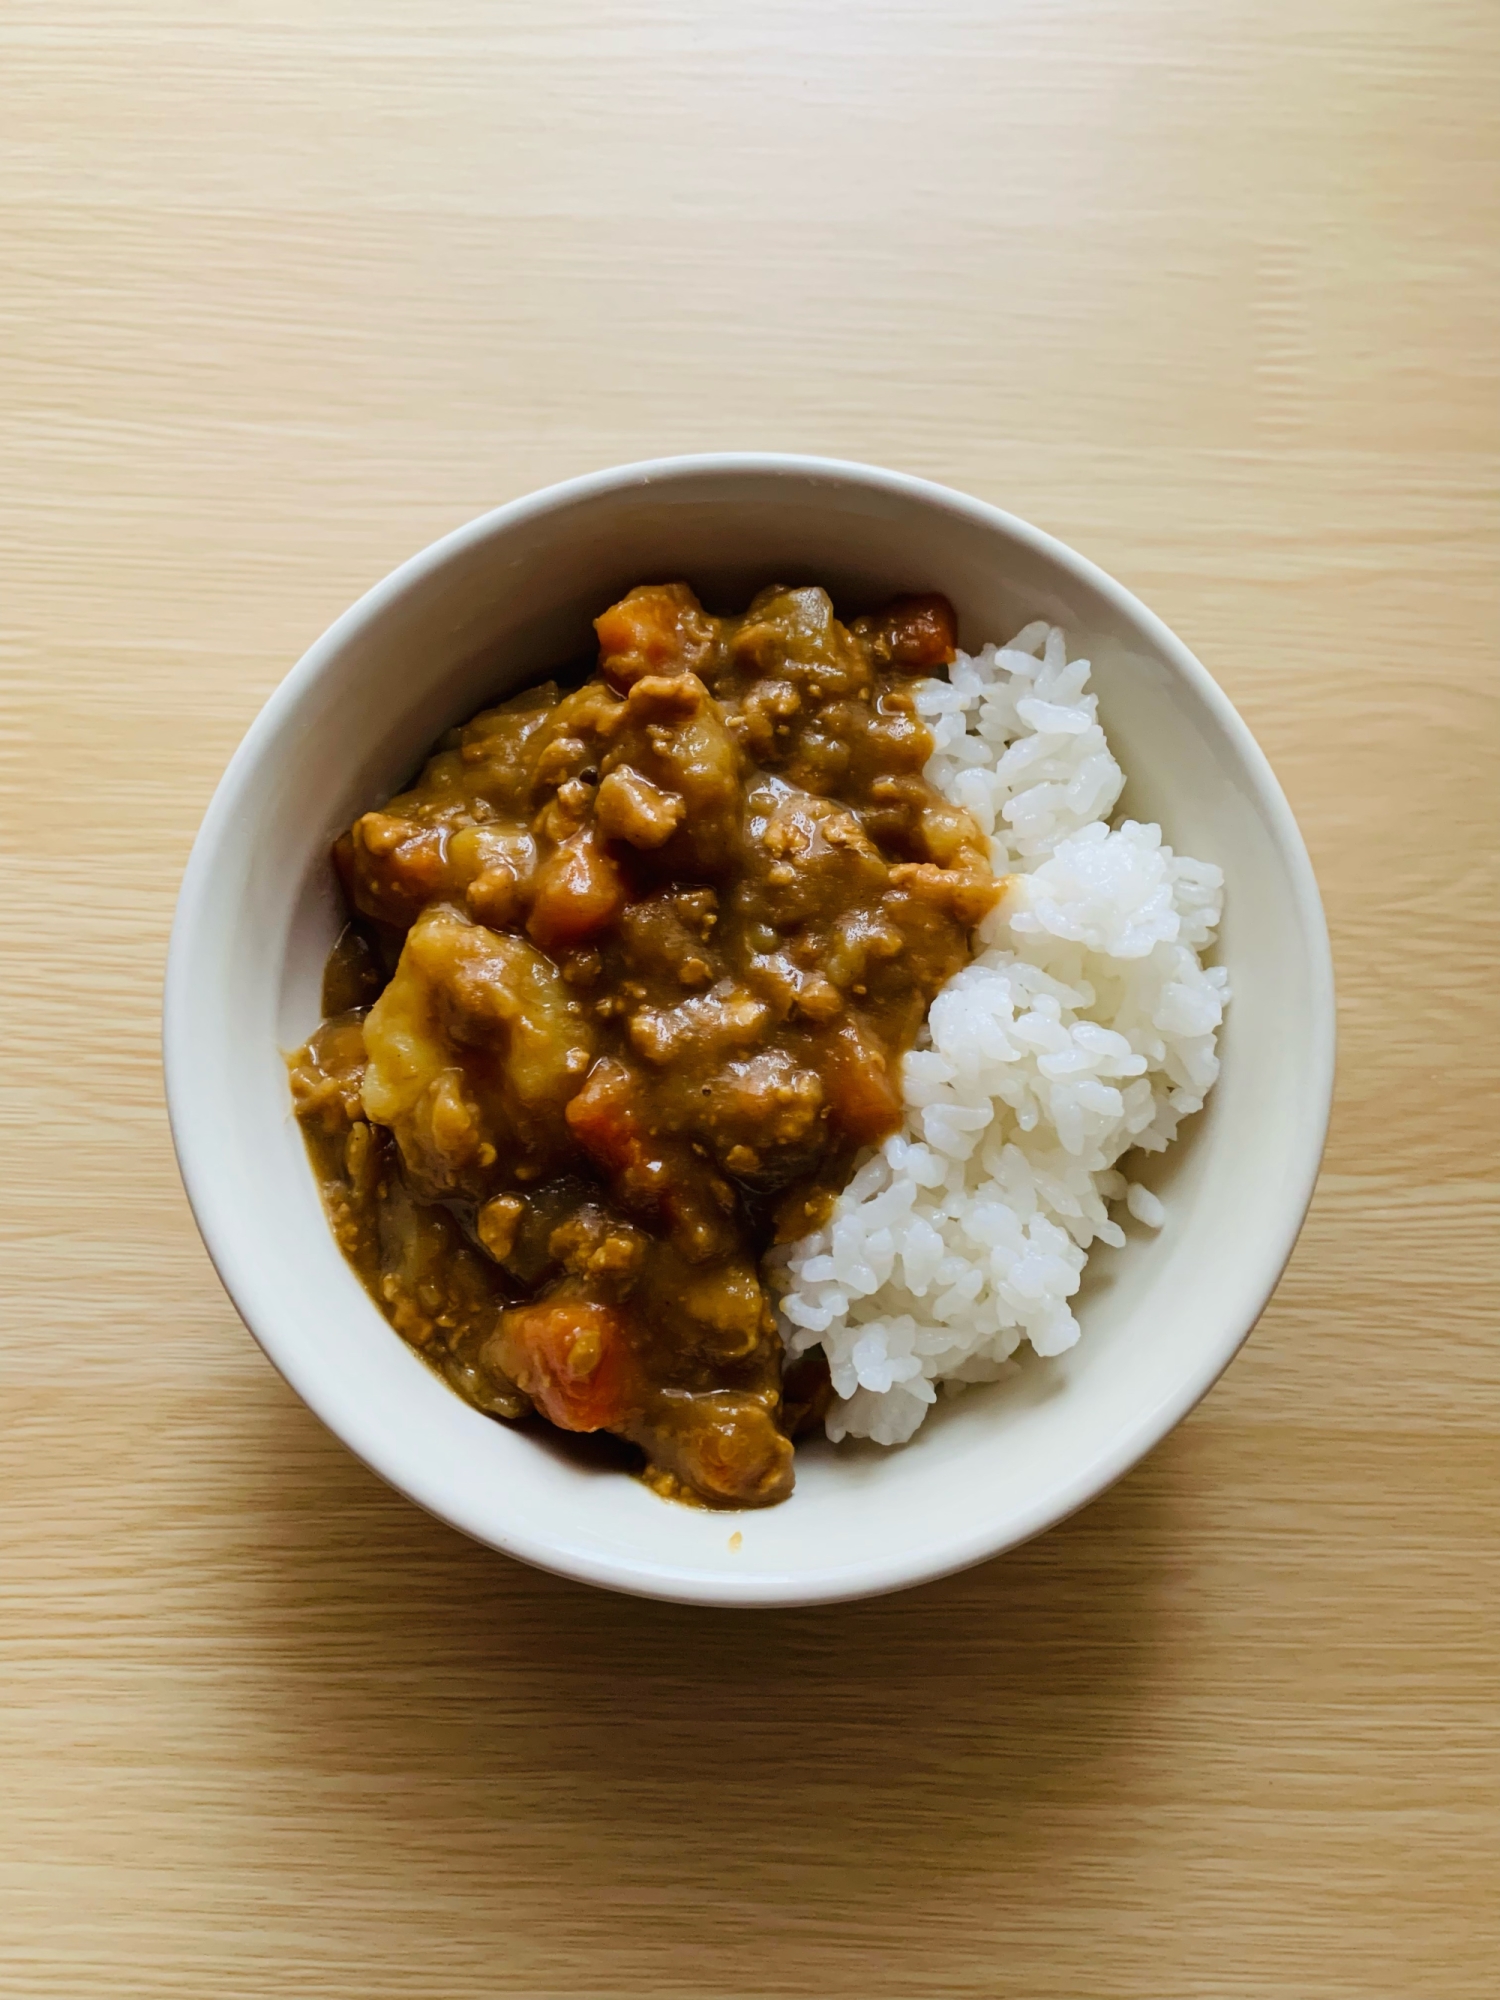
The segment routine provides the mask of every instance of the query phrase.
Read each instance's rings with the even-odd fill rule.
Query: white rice
[[[997,1379],[1024,1338],[1044,1357],[1069,1349],[1081,1332],[1070,1307],[1092,1242],[1124,1243],[1111,1202],[1151,1229],[1166,1220],[1162,1202],[1116,1169],[1129,1150],[1162,1151],[1217,1077],[1216,1034],[1229,993],[1225,970],[1200,964],[1221,916],[1221,869],[1173,854],[1154,825],[1108,823],[1125,781],[1098,722],[1087,660],[1067,661],[1063,631],[1035,622],[1008,644],[957,658],[947,679],[915,683],[916,705],[935,733],[927,777],[991,835],[995,872],[1012,878],[1002,902],[979,929],[976,956],[933,1000],[926,1029],[903,1065],[904,1127],[859,1167],[824,1228],[768,1258],[790,1354],[824,1346],[835,1392],[827,1434],[902,1443],[922,1424],[938,1386]]]

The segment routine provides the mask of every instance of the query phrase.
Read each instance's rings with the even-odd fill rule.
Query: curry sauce
[[[684,584],[637,588],[598,618],[599,666],[580,687],[536,686],[445,736],[410,789],[355,821],[333,852],[352,917],[325,973],[324,1023],[290,1064],[294,1097],[338,1243],[396,1329],[481,1411],[629,1439],[657,1490],[716,1506],[764,1506],[791,1491],[794,1433],[819,1415],[828,1391],[814,1363],[789,1374],[758,1264],[765,1247],[816,1227],[862,1151],[900,1123],[900,1060],[997,892],[980,829],[922,777],[932,747],[908,686],[952,659],[956,624],[945,598],[911,597],[843,626],[822,589],[768,589],[740,617],[709,616]]]

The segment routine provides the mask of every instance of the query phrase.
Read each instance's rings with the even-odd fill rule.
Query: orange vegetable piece
[[[874,1143],[899,1127],[902,1107],[898,1084],[883,1050],[854,1023],[847,1023],[828,1043],[824,1076],[830,1120],[848,1139],[859,1145]]]
[[[621,1173],[640,1161],[643,1153],[633,1101],[637,1087],[627,1067],[610,1057],[596,1061],[581,1090],[568,1102],[565,1117],[574,1139],[596,1163],[610,1173]]]
[[[910,672],[926,673],[951,662],[956,652],[957,628],[953,608],[946,597],[934,593],[896,598],[881,615],[893,665]]]
[[[613,1308],[584,1300],[566,1298],[510,1309],[503,1314],[497,1338],[499,1362],[505,1372],[535,1403],[542,1413],[560,1428],[582,1432],[621,1428],[631,1417],[640,1401],[637,1370],[622,1314]]]
[[[625,905],[626,889],[620,870],[592,829],[585,829],[563,841],[542,865],[535,879],[535,893],[527,928],[534,941],[544,950],[555,955],[568,950],[611,924]]]
[[[679,672],[696,666],[708,655],[715,629],[686,583],[638,586],[594,621],[600,647],[600,671],[614,685],[625,690],[644,675]]]

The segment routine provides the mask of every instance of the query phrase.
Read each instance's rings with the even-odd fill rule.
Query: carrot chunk
[[[615,686],[625,690],[644,675],[676,673],[699,665],[711,647],[714,627],[687,585],[680,583],[639,586],[594,621],[600,645],[600,672]]]
[[[567,950],[609,925],[624,907],[627,892],[619,869],[593,830],[586,829],[565,839],[543,864],[536,877],[534,901],[527,925],[531,937],[543,950],[555,954]]]
[[[946,597],[935,593],[896,598],[881,616],[893,665],[910,672],[927,673],[952,661],[956,650],[957,624],[953,607]]]
[[[542,1302],[505,1311],[494,1342],[496,1362],[553,1423],[564,1429],[583,1432],[619,1428],[628,1421],[638,1402],[637,1370],[622,1315],[613,1308],[584,1300],[567,1299]]]
[[[852,1022],[840,1029],[827,1046],[825,1081],[830,1120],[846,1138],[860,1145],[874,1143],[899,1127],[901,1115],[901,1101],[898,1082],[881,1047]]]
[[[596,1061],[581,1090],[570,1100],[565,1113],[569,1129],[579,1146],[601,1167],[611,1173],[620,1173],[638,1164],[643,1155],[635,1103],[640,1087],[628,1068],[611,1057]]]

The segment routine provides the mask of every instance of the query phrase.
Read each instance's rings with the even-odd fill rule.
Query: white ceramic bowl
[[[1325,923],[1307,855],[1284,797],[1245,725],[1189,650],[1128,592],[1065,546],[984,503],[891,471],[809,458],[719,454],[642,464],[573,480],[498,509],[417,554],[340,618],[288,675],[247,734],[211,803],[187,868],[173,932],[163,1013],[167,1096],[183,1179],[214,1264],[243,1318],[283,1377],[366,1464],[427,1509],[494,1548],[573,1578],[664,1598],[745,1606],[825,1601],[886,1591],[959,1569],[1027,1539],[1090,1500],[1144,1455],[1208,1390],[1253,1326],[1287,1260],[1310,1199],[1325,1133],[1333,1076],[1333,990]],[[940,588],[954,601],[970,648],[1045,615],[1090,657],[1110,741],[1129,776],[1126,810],[1161,823],[1171,845],[1223,865],[1227,888],[1220,952],[1233,981],[1220,1084],[1155,1176],[1170,1211],[1161,1234],[1094,1251],[1080,1306],[1084,1337],[1067,1356],[947,1402],[904,1449],[799,1447],[796,1494],[780,1508],[736,1515],[690,1510],[479,1415],[426,1369],[379,1314],[333,1244],[294,1117],[282,1058],[317,1022],[322,961],[341,921],[328,853],[334,834],[405,780],[438,733],[542,670],[589,649],[591,617],[637,581],[686,576],[713,607],[736,608],[767,581],[823,582],[848,613],[903,589]]]

